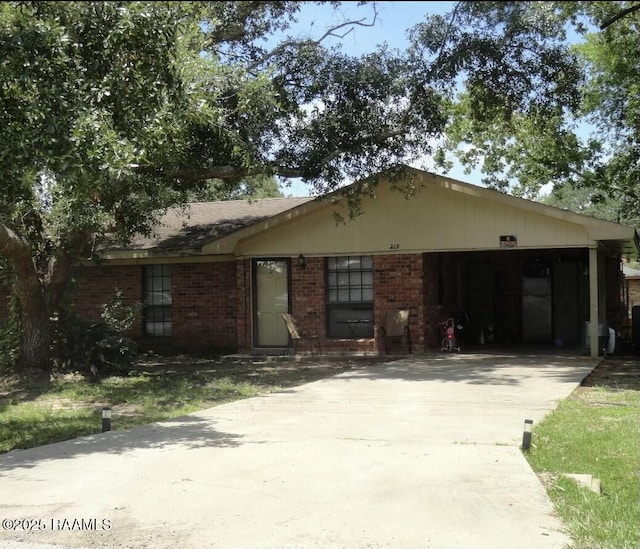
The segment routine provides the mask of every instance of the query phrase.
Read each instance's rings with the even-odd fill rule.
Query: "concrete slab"
[[[346,373],[286,391],[227,404],[184,417],[125,432],[113,432],[0,456],[0,518],[4,519],[0,547],[26,547],[35,542],[69,547],[226,548],[508,548],[560,549],[570,543],[543,488],[519,449],[524,418],[537,422],[571,392],[598,362],[588,357],[465,354],[457,355],[422,355]]]
[[[597,494],[601,494],[601,479],[595,478],[590,474],[563,474],[563,476],[574,480],[577,484],[585,487]]]

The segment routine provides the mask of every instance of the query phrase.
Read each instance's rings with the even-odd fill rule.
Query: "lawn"
[[[619,359],[607,359],[576,391],[534,429],[532,449],[527,456],[532,467],[541,477],[558,513],[574,541],[574,549],[637,549],[640,545],[640,365],[637,361],[626,361]],[[589,474],[601,480],[601,494],[596,493],[563,476],[568,473]]]
[[[0,454],[18,448],[23,449],[100,432],[102,424],[101,418],[103,405],[112,407],[112,430],[121,430],[156,421],[172,418],[220,404],[298,385],[337,374],[343,371],[384,360],[378,357],[324,358],[296,358],[290,357],[199,359],[182,357],[162,358],[143,359],[129,375],[97,379],[74,373],[60,374],[45,378],[33,377],[27,379],[10,376],[0,377]]]

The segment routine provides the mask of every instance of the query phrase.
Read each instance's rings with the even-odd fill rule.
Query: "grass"
[[[640,392],[637,362],[632,384],[619,383],[625,378],[617,377],[614,384],[604,377],[599,380],[604,384],[597,385],[597,379],[578,389],[534,429],[532,449],[527,455],[532,468],[541,476],[556,509],[574,541],[574,549],[637,549],[640,545],[640,419]],[[590,474],[601,480],[602,491],[599,495],[562,475],[569,473]]]
[[[377,362],[383,359],[362,357],[324,360],[230,359],[208,360],[177,357],[170,359],[141,362],[131,375],[125,377],[115,376],[97,380],[75,373],[44,378],[0,377],[0,453],[42,445],[100,432],[102,407],[108,405],[112,407],[112,430],[124,430],[148,423],[176,417],[219,404],[279,390],[327,377],[366,363]]]

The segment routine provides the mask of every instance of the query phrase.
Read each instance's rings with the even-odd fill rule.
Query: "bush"
[[[64,370],[88,371],[95,375],[110,373],[125,373],[129,371],[138,352],[137,344],[125,334],[133,325],[139,315],[139,307],[124,305],[121,291],[117,291],[112,302],[102,306],[101,322],[89,322],[68,311],[58,314],[53,320],[53,362],[55,367]]]
[[[13,370],[18,364],[20,359],[22,346],[21,333],[20,308],[19,301],[15,293],[11,293],[8,298],[8,315],[6,320],[0,327],[0,372],[7,372]]]
[[[140,304],[132,305],[126,305],[123,295],[121,290],[116,289],[114,296],[109,304],[103,304],[101,316],[102,320],[110,329],[116,333],[124,334],[130,330],[136,322],[140,320],[142,308]]]
[[[92,323],[68,313],[60,314],[54,318],[53,357],[54,367],[65,370],[89,371],[94,375],[117,372],[121,373],[128,372],[137,354],[137,345],[131,338],[113,331],[105,322]]]

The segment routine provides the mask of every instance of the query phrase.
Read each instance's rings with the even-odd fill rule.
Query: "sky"
[[[424,15],[449,12],[456,2],[420,1],[416,2],[404,1],[376,1],[377,13],[375,27],[355,26],[351,32],[339,41],[345,53],[356,55],[374,51],[379,44],[386,43],[390,48],[405,49],[408,44],[406,34],[409,28],[422,21]],[[347,19],[359,20],[365,18],[369,23],[373,18],[373,11],[371,5],[358,6],[358,2],[342,2],[342,6],[336,13],[328,6],[305,5],[299,13],[298,22],[287,34],[318,37],[322,35],[328,27],[338,24]],[[453,178],[480,185],[481,173],[476,170],[467,175],[458,163],[446,175]],[[288,196],[305,196],[310,194],[305,184],[298,180],[293,180],[290,187],[283,188],[283,192]]]

